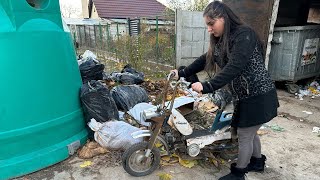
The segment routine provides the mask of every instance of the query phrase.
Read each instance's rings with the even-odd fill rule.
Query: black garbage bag
[[[127,111],[135,106],[136,104],[149,101],[147,93],[144,89],[137,85],[122,85],[114,87],[111,91],[111,94],[119,110],[122,110]]]
[[[114,81],[120,82],[122,84],[132,85],[133,84],[140,84],[144,82],[144,74],[143,72],[139,72],[134,69],[130,64],[127,64],[119,74],[119,72],[115,72],[111,73],[111,76]]]
[[[84,83],[86,83],[91,80],[101,80],[103,79],[103,75],[104,65],[99,63],[99,62],[93,59],[94,58],[89,58],[89,59],[79,65],[79,67],[81,75],[83,82]]]
[[[224,89],[220,89],[216,91],[215,92],[212,96],[213,103],[219,107],[223,109],[232,101],[232,95],[228,90]]]
[[[104,122],[112,120],[119,120],[119,113],[115,102],[111,95],[109,90],[101,83],[98,81],[93,80],[84,84],[81,88],[80,96],[84,111],[85,118],[86,122],[90,122],[90,119],[93,118],[97,121],[100,122]]]
[[[122,73],[115,72],[111,73],[111,76],[113,80],[122,84],[131,85],[136,84],[140,84],[144,82],[144,78],[135,74],[133,74],[126,72]]]

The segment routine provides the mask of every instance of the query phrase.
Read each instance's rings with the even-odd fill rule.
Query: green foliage
[[[157,34],[155,30],[151,30],[146,27],[142,26],[142,32],[138,36],[134,36],[124,35],[118,38],[114,39],[114,47],[117,59],[121,60],[120,61],[132,64],[134,68],[140,69],[141,66],[146,65],[146,62],[154,62],[162,64],[173,65],[174,60],[175,56],[175,51],[174,47],[175,43],[175,35],[168,33],[163,33],[160,31],[157,38]]]

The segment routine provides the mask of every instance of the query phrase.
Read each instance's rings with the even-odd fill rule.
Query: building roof
[[[95,6],[98,14],[100,18],[125,18],[146,17],[152,19],[156,19],[156,16],[161,16],[165,10],[166,6],[165,6],[156,0],[93,0]]]

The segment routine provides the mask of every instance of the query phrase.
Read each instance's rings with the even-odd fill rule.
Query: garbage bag
[[[214,91],[216,92],[212,94],[212,100],[214,104],[223,109],[232,101],[232,95],[228,90],[224,89],[220,89],[216,91]]]
[[[99,62],[97,59],[96,55],[92,52],[88,50],[87,49],[83,55],[79,55],[78,58],[78,64],[79,66],[83,63],[91,59],[92,60],[96,63],[100,63]]]
[[[89,122],[91,118],[95,119],[99,122],[104,122],[112,120],[117,120],[119,119],[119,115],[117,107],[115,102],[111,95],[109,90],[101,83],[98,81],[91,80],[93,81],[88,82],[81,87],[81,91],[80,95],[81,101],[83,105],[84,113],[86,121]]]
[[[139,72],[132,68],[130,64],[129,64],[125,66],[121,72],[122,73],[116,72],[111,73],[111,77],[116,81],[121,83],[122,84],[126,84],[130,85],[135,84],[140,84],[144,82],[144,74],[143,72]]]
[[[111,94],[119,110],[122,110],[127,111],[136,105],[136,104],[149,101],[147,93],[144,89],[137,85],[122,85],[114,87],[111,91]]]
[[[84,83],[85,83],[91,80],[101,80],[103,79],[103,75],[104,65],[96,62],[94,59],[90,59],[80,64],[79,68],[83,82]]]
[[[112,75],[111,76],[113,80],[122,84],[132,85],[133,84],[140,84],[144,82],[144,78],[138,75],[129,73],[127,72],[122,73],[114,72],[110,74]]]
[[[95,141],[99,143],[102,146],[109,149],[116,150],[124,150],[128,148],[132,145],[136,143],[142,142],[143,139],[141,138],[134,139],[131,135],[132,133],[140,130],[140,129],[122,121],[111,121],[103,123],[98,123],[95,119],[91,119],[91,120],[88,124],[88,125],[95,133],[94,132],[94,137]]]

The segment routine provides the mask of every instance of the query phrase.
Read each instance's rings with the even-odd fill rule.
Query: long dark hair
[[[212,33],[210,36],[210,41],[208,51],[206,57],[206,65],[205,69],[207,72],[211,72],[215,73],[216,69],[217,68],[213,58],[214,58],[214,50],[217,43],[221,44],[221,51],[220,55],[219,55],[221,59],[226,59],[224,58],[229,57],[230,52],[229,51],[229,45],[230,31],[238,26],[243,24],[243,23],[240,19],[228,6],[223,3],[219,1],[212,1],[205,9],[203,15],[212,19],[219,18],[224,18],[224,30],[222,36],[217,38]]]

